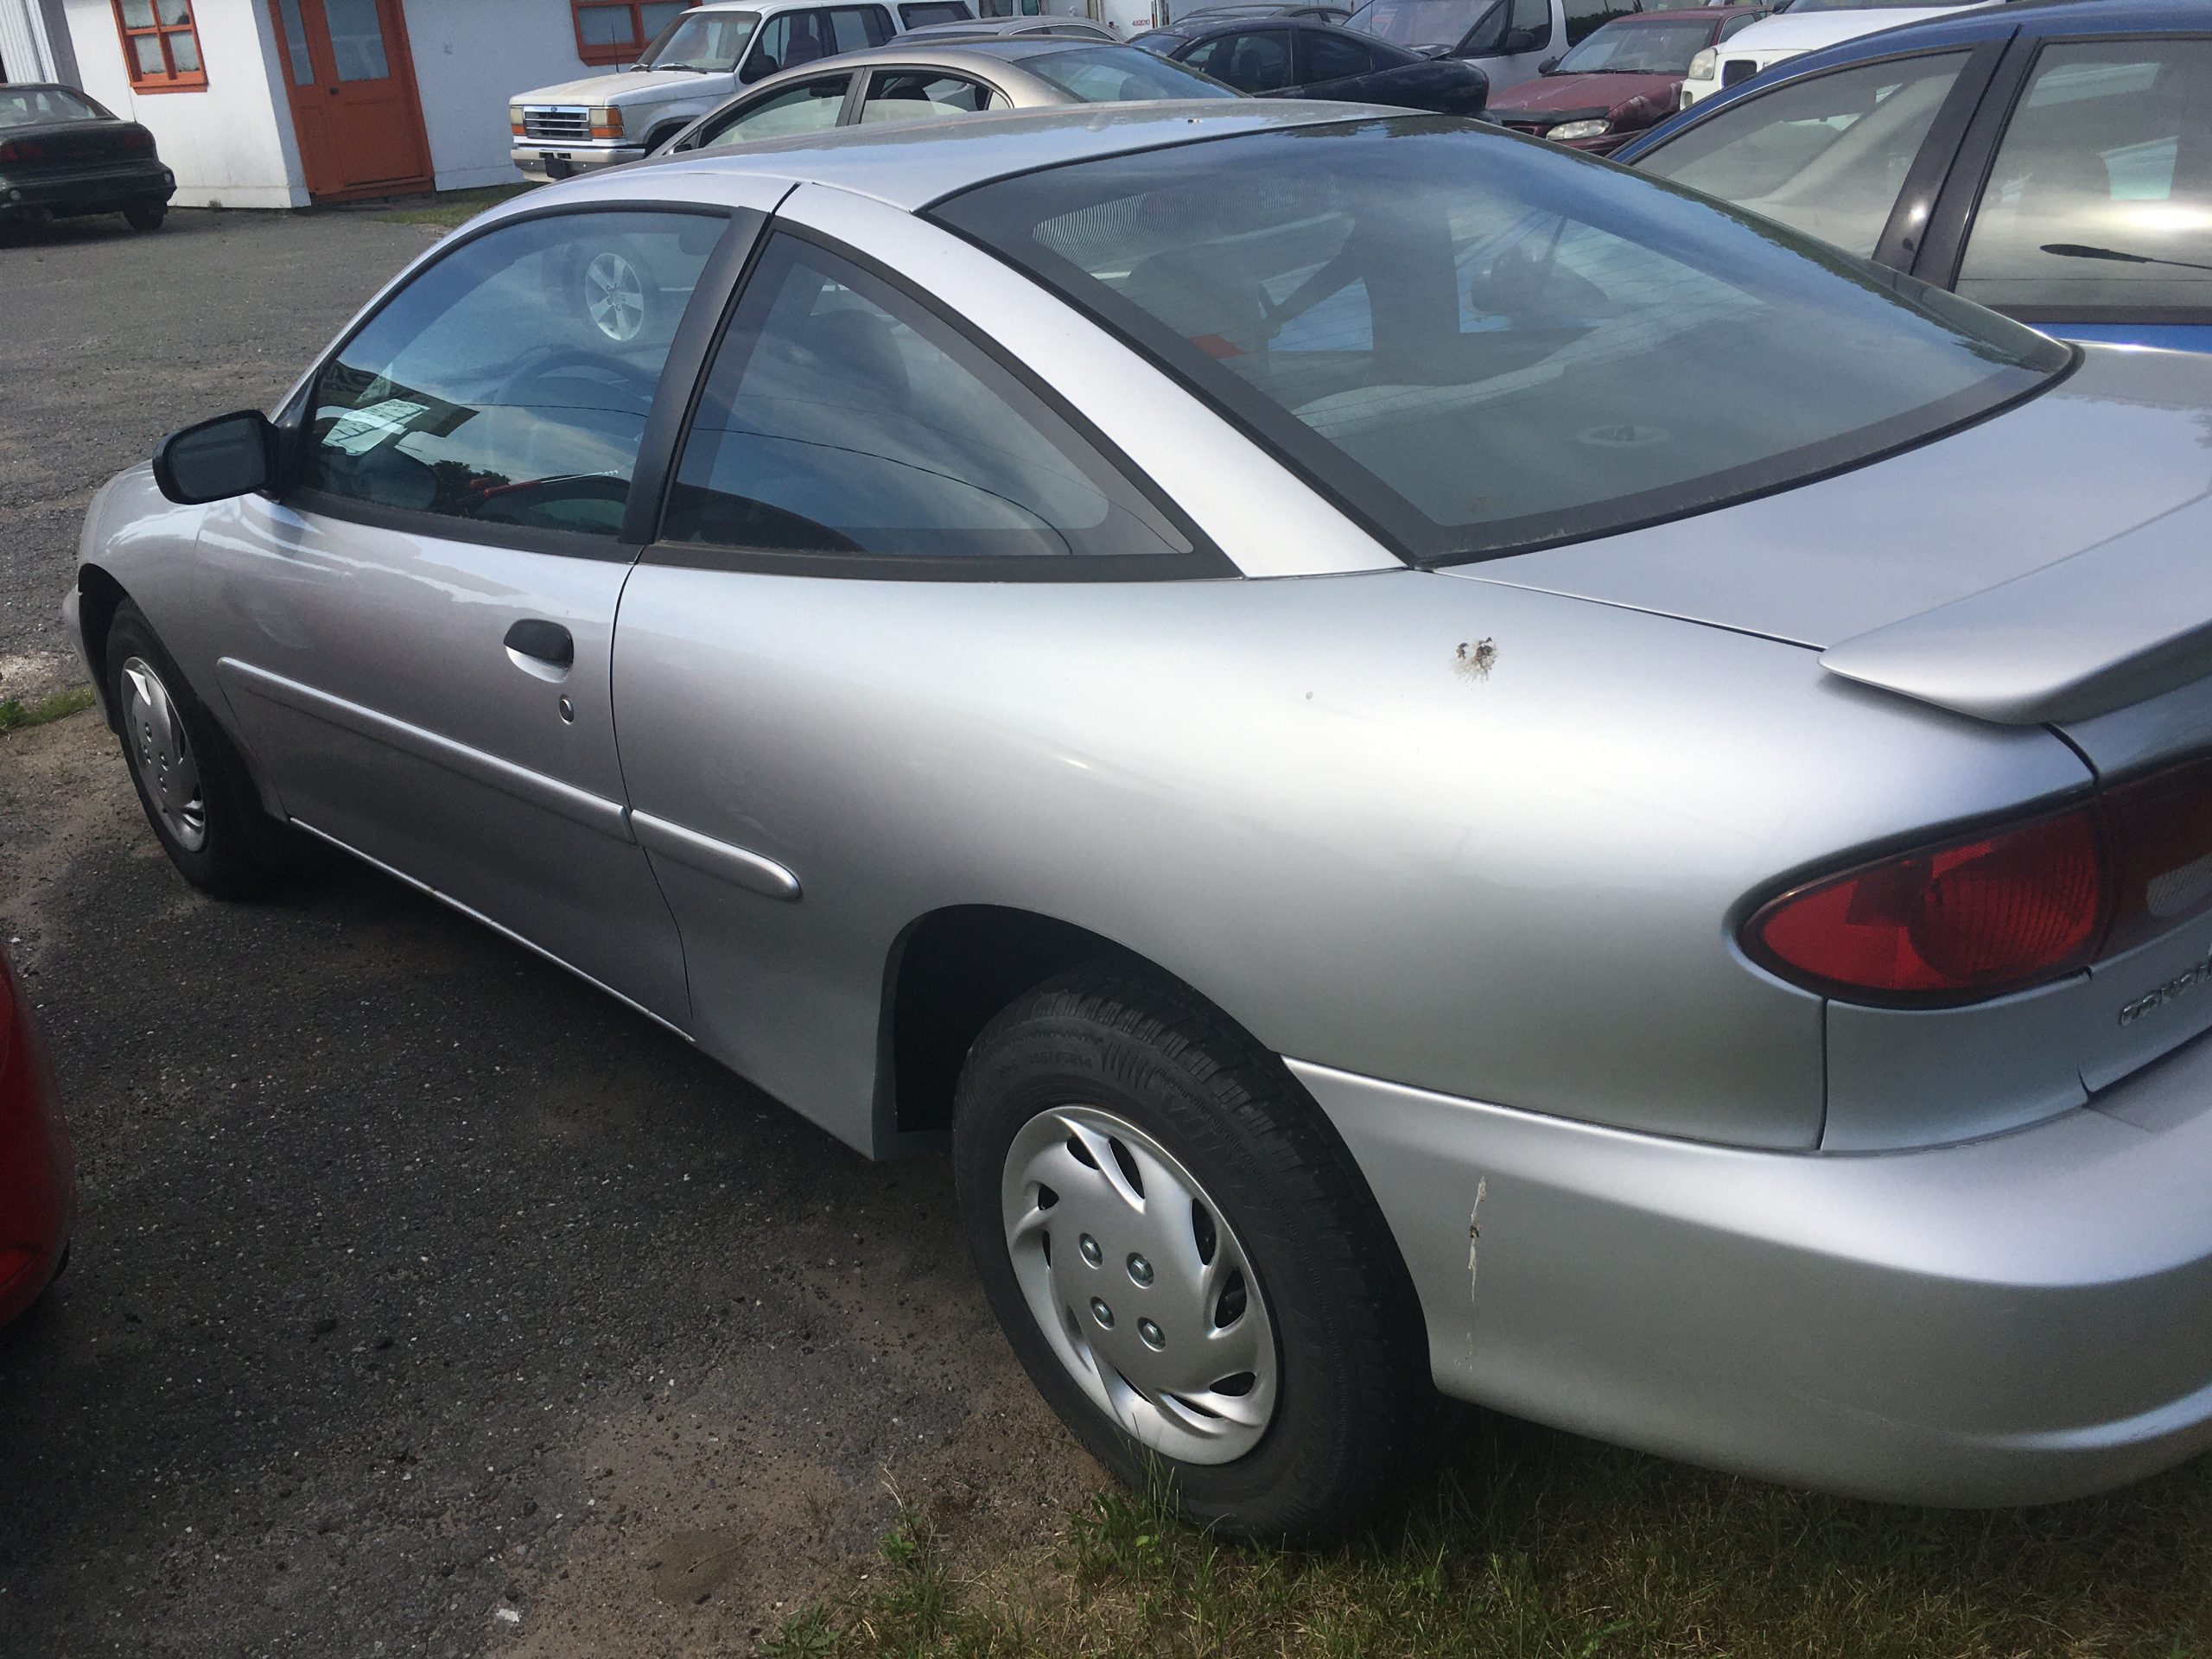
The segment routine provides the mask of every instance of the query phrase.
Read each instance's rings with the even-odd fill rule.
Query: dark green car
[[[159,228],[175,188],[175,177],[159,159],[154,137],[143,125],[119,119],[79,91],[54,84],[0,85],[0,223],[120,212],[138,230]]]

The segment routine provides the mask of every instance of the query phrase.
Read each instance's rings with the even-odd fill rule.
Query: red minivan
[[[55,1275],[67,1252],[75,1218],[72,1156],[51,1065],[20,982],[0,950],[0,1325],[5,1325],[35,1301]]]

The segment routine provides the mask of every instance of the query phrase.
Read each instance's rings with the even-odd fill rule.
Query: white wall
[[[578,56],[569,0],[403,0],[438,188],[443,189],[520,181],[511,163],[508,99],[513,93],[598,72],[585,66]]]
[[[275,68],[277,60],[270,10],[258,0],[195,0],[194,11],[208,85],[205,90],[140,94],[131,88],[111,0],[64,0],[64,10],[84,90],[119,115],[141,122],[155,133],[162,157],[179,180],[175,206],[282,208],[305,206],[308,200],[293,138],[289,107]]]

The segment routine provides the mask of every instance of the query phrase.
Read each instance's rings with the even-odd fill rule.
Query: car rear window
[[[2069,349],[1968,303],[1712,200],[1533,141],[1431,117],[1357,121],[1221,138],[1049,168],[976,188],[936,207],[934,216],[1033,274],[1156,357],[1418,560],[1451,563],[1617,531],[1777,487],[1922,441],[2037,390],[2072,360]]]
[[[35,87],[0,86],[0,128],[30,125],[50,122],[99,119],[102,113],[85,100],[66,89],[42,86]]]
[[[1018,60],[1020,67],[1084,103],[1239,97],[1235,90],[1179,63],[1128,46],[1103,44],[1096,46],[1071,46],[1064,49],[1024,56]]]

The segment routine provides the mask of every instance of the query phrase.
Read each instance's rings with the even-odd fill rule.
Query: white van
[[[526,178],[543,181],[638,159],[741,88],[781,69],[842,53],[884,44],[902,30],[935,22],[972,20],[976,14],[967,0],[746,0],[695,7],[673,18],[632,67],[521,93],[511,99],[512,160]]]

